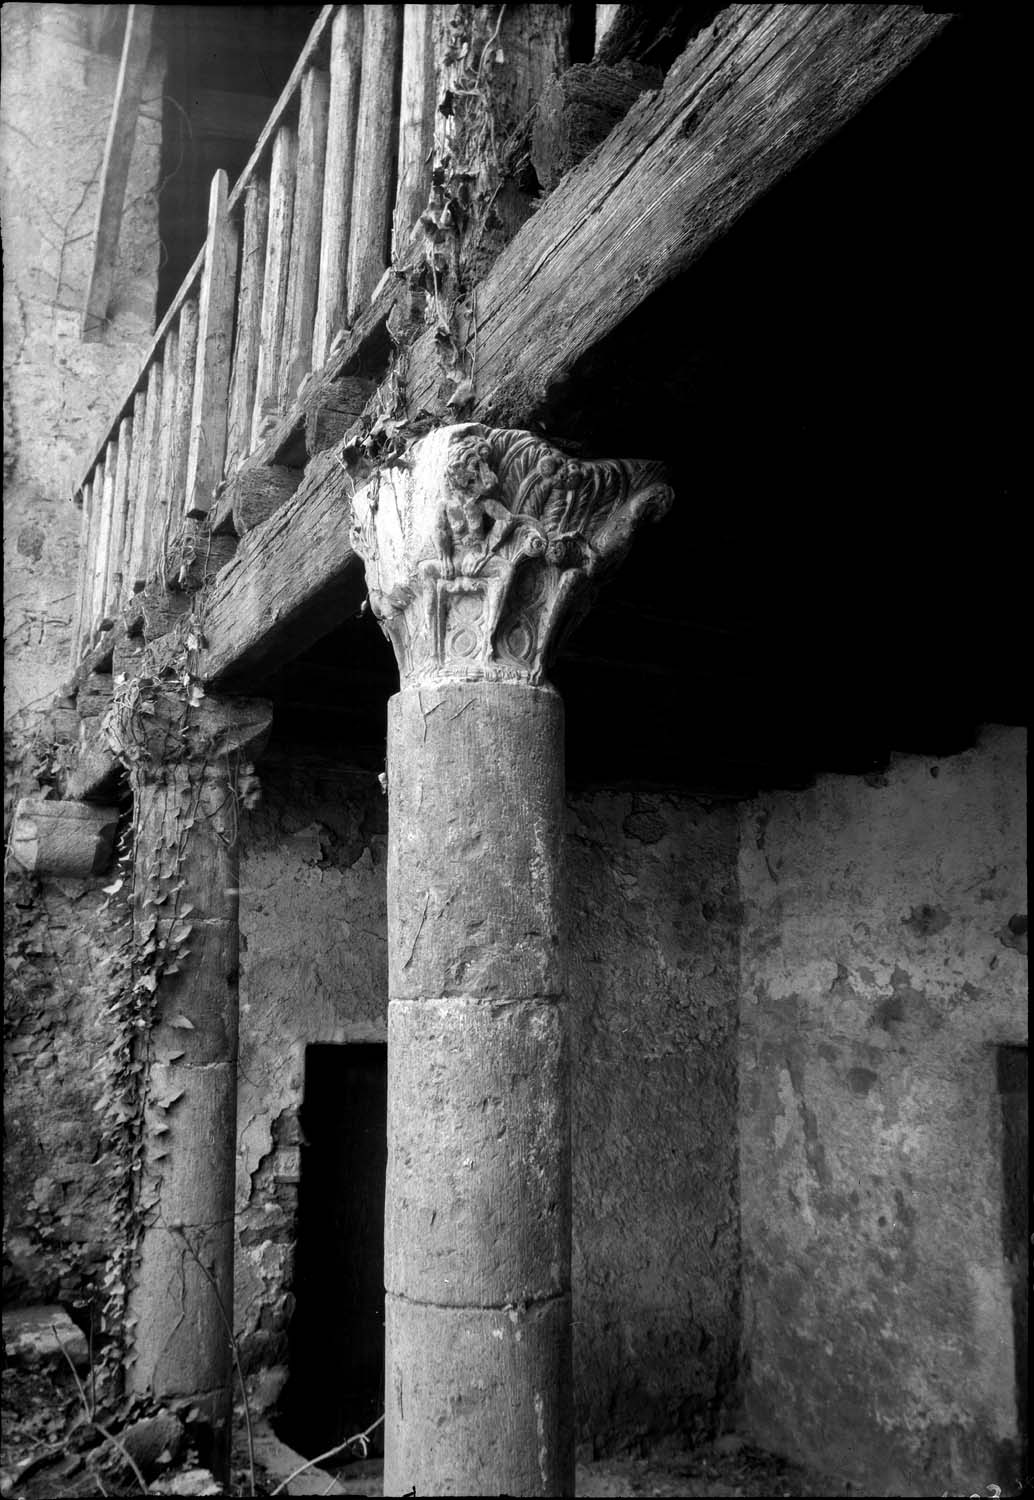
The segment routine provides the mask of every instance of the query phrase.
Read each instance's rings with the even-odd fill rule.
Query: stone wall
[[[687,799],[601,793],[572,799],[569,810],[571,985],[575,1021],[574,1212],[575,1370],[580,1440],[597,1451],[618,1448],[651,1434],[710,1426],[734,1379],[738,1341],[737,1278],[735,1009],[737,988],[736,818],[730,808],[709,810]],[[371,778],[297,761],[263,769],[264,803],[245,828],[241,865],[242,1003],[239,1124],[236,1320],[249,1370],[284,1364],[291,1312],[305,1045],[381,1041],[386,1038],[385,846],[387,802]]]
[[[48,733],[37,717],[67,674],[81,515],[67,497],[134,374],[153,330],[159,252],[157,204],[162,64],[156,57],[149,71],[130,173],[110,327],[100,342],[81,343],[79,329],[89,272],[102,157],[119,61],[92,48],[90,34],[98,6],[5,4],[0,19],[4,63],[0,99],[0,223],[3,237],[4,415],[5,809],[52,771]],[[95,1158],[99,1144],[96,1062],[102,1042],[97,1002],[105,937],[97,918],[102,880],[31,882],[15,875],[5,889],[5,949],[8,1008],[5,1029],[5,1291],[10,1297],[72,1299],[80,1294],[106,1249],[106,1201]]]
[[[986,729],[974,750],[942,760],[896,757],[886,774],[863,779],[825,775],[811,791],[767,795],[743,807],[740,876],[744,906],[740,1067],[745,1396],[752,1430],[760,1441],[861,1483],[865,1493],[930,1494],[1011,1481],[1017,1414],[1010,1266],[1003,1253],[1002,1101],[996,1085],[996,1047],[1025,1042],[1025,736],[1021,730]]]

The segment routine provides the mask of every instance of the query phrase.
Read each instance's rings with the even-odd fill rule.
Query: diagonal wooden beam
[[[82,336],[85,341],[93,341],[101,337],[106,326],[113,285],[123,207],[151,41],[153,6],[131,4],[128,8],[123,48],[101,171],[101,188],[94,239],[94,254],[82,326]]]
[[[951,19],[902,5],[740,5],[724,10],[673,66],[661,91],[643,97],[597,150],[569,175],[498,259],[478,288],[477,418],[494,426],[524,426],[551,385],[652,292],[684,271],[766,191],[829,138],[915,56]],[[364,594],[361,568],[350,544],[350,480],[332,449],[313,461],[297,494],[270,520],[254,530],[219,577],[204,609],[208,646],[200,668],[207,680],[259,685],[266,669],[295,655],[358,609]],[[444,411],[432,330],[410,349],[407,379],[410,412]]]
[[[952,17],[907,5],[754,5],[731,5],[693,40],[670,70],[660,91],[643,95],[597,150],[568,174],[493,265],[477,291],[476,418],[498,425],[523,425],[535,412],[551,385],[657,288],[685,271],[781,178],[826,142],[945,27]],[[407,379],[410,412],[441,412],[453,386],[441,380],[432,329],[411,350]]]

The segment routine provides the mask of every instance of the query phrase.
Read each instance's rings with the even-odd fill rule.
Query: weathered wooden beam
[[[238,229],[228,213],[228,180],[225,171],[216,171],[211,184],[204,268],[198,313],[197,355],[194,382],[189,456],[187,464],[185,514],[199,519],[207,514],[222,476],[226,447],[228,399],[237,277]]]
[[[430,194],[435,115],[435,64],[432,40],[434,17],[433,7],[425,4],[405,4],[404,9],[403,39],[397,183],[392,235],[392,253],[395,260],[404,256],[413,226],[426,205]]]
[[[297,133],[290,125],[282,125],[275,140],[270,171],[268,227],[251,443],[252,450],[264,435],[266,422],[278,414],[278,382],[290,261],[291,235],[296,175]]]
[[[257,178],[249,185],[245,201],[240,283],[238,298],[237,324],[229,401],[226,472],[231,475],[250,453],[252,420],[259,355],[263,286],[266,256],[269,209],[269,184],[264,178]]]
[[[140,496],[140,483],[145,445],[147,395],[145,390],[137,392],[133,403],[131,457],[128,483],[127,508],[122,549],[119,603],[124,606],[127,601],[134,597],[131,567],[133,541]]]
[[[299,111],[297,173],[291,239],[291,247],[279,388],[279,409],[285,410],[312,367],[312,341],[318,291],[324,173],[327,143],[330,81],[327,71],[311,67],[302,78]]]
[[[362,565],[351,549],[350,481],[334,452],[328,452],[313,459],[298,490],[273,516],[250,532],[213,586],[204,606],[206,646],[200,657],[199,674],[208,685],[225,684],[229,679],[257,680],[359,611],[365,596]]]
[[[478,347],[475,416],[506,424],[525,422],[541,407],[551,384],[657,288],[686,270],[773,185],[830,138],[947,25],[951,17],[906,5],[736,5],[722,12],[672,66],[658,95],[642,97],[597,150],[565,179],[564,190],[547,201],[499,257],[477,290]],[[441,389],[433,331],[427,332],[410,350],[407,387],[409,410],[441,411],[452,389]]]
[[[231,502],[234,528],[238,537],[243,537],[265,521],[285,504],[299,488],[302,478],[301,471],[274,465],[263,465],[242,469],[227,488],[227,497]]]
[[[340,5],[332,25],[330,48],[330,92],[320,256],[318,300],[313,339],[313,368],[321,369],[328,356],[333,339],[345,325],[347,306],[347,264],[355,158],[363,32],[363,6],[359,4]]]
[[[365,6],[359,107],[348,257],[347,291],[348,321],[352,322],[369,300],[388,263],[396,165],[403,6],[380,4]]]
[[[82,336],[85,341],[100,338],[105,328],[113,284],[123,206],[151,42],[152,6],[131,4],[128,8],[122,53],[101,171],[101,188],[94,239],[93,261],[82,324]]]

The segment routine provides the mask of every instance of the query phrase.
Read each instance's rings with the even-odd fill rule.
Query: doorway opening
[[[370,1426],[384,1411],[384,1285],[383,1234],[387,1143],[387,1047],[376,1044],[312,1045],[306,1048],[304,1094],[300,1120],[303,1137],[294,1282],[295,1308],[289,1335],[289,1379],[282,1398],[278,1435],[306,1457],[314,1457]],[[371,1453],[381,1452],[381,1428],[371,1442]]]

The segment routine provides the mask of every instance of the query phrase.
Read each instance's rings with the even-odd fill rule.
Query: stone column
[[[135,1263],[127,1266],[127,1388],[169,1402],[183,1397],[198,1407],[213,1431],[212,1462],[221,1466],[227,1452],[232,1384],[231,1348],[225,1320],[233,1316],[233,1245],[238,1025],[238,820],[241,796],[255,785],[248,757],[258,751],[270,727],[271,706],[259,700],[202,700],[192,706],[175,671],[144,671],[118,691],[105,730],[129,770],[134,798],[133,964],[141,1011],[135,1061],[141,1064],[140,1163],[134,1210],[139,1239]]]
[[[591,587],[626,551],[638,522],[662,514],[672,497],[657,463],[572,461],[529,433],[465,424],[438,430],[414,445],[405,466],[384,470],[355,497],[354,545],[365,559],[371,606],[396,651],[402,686],[388,708],[389,1103],[386,1226],[386,1495],[573,1495],[570,1245],[570,1061],[562,950],[563,707],[544,675],[547,656],[590,597]]]

